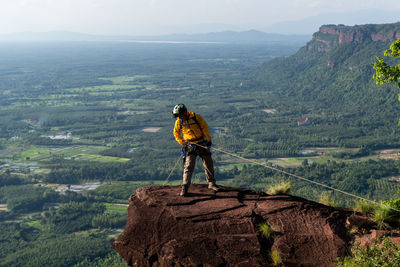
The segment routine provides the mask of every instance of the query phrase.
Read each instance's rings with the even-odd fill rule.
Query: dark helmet
[[[175,105],[173,109],[172,114],[175,118],[179,116],[179,115],[183,115],[187,113],[187,109],[185,105],[183,104],[179,104]]]

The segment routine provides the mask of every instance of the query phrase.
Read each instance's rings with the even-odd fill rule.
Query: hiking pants
[[[205,175],[208,183],[215,183],[214,172],[213,159],[212,161],[211,152],[207,149],[205,149],[200,147],[196,147],[196,149],[197,150],[188,152],[185,159],[183,175],[183,184],[186,185],[190,185],[191,183],[191,178],[195,168],[195,165],[197,156],[200,156],[203,166],[205,170]]]

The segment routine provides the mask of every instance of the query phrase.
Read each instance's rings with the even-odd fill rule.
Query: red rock
[[[326,52],[330,50],[337,45],[343,45],[349,43],[361,43],[368,40],[376,42],[378,41],[385,42],[389,41],[392,42],[399,38],[400,38],[400,23],[394,23],[391,30],[383,29],[377,25],[366,25],[364,28],[360,26],[331,25],[324,25],[320,27],[319,31],[313,34],[312,42],[311,40],[306,46],[306,50],[313,50],[321,52]]]
[[[363,229],[369,230],[375,228],[376,228],[376,222],[374,221],[370,218],[359,215],[354,214],[348,217],[346,222],[347,224],[348,225],[352,227],[354,226],[360,229],[362,228]]]
[[[337,257],[347,256],[350,239],[346,226],[346,219],[352,213],[346,210],[329,207],[297,197],[286,195],[271,196],[264,193],[244,189],[223,187],[221,192],[214,193],[207,189],[207,185],[191,185],[188,197],[179,197],[180,187],[166,186],[151,186],[138,189],[135,195],[130,198],[127,224],[124,231],[112,245],[130,266],[263,266],[273,266],[269,255],[271,250],[276,249],[279,253],[284,266],[335,266]],[[258,225],[265,222],[276,230],[271,238],[267,239],[258,231]]]

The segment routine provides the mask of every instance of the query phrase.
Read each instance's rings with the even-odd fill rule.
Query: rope
[[[229,155],[248,162],[262,166],[262,167],[270,169],[284,174],[290,176],[294,177],[307,182],[312,183],[331,190],[336,191],[349,196],[365,201],[372,203],[379,206],[399,212],[400,212],[400,210],[391,207],[378,202],[374,201],[358,196],[354,194],[350,193],[344,191],[315,181],[313,181],[304,177],[299,176],[270,166],[261,164],[261,163],[243,157],[223,150],[219,148],[213,147],[213,150]],[[207,147],[197,144],[196,145],[198,146],[207,149]]]
[[[166,179],[163,185],[166,185],[167,184],[169,179],[176,168],[181,158],[181,156],[179,156],[179,157],[170,173]]]

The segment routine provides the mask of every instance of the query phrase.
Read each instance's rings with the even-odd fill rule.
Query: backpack
[[[194,115],[192,119],[193,119],[198,126],[202,133],[203,138],[204,136],[204,134],[202,128],[199,123],[196,117],[196,113],[193,113],[193,115]],[[180,128],[182,129],[182,126],[183,122],[182,124],[182,119],[179,119]]]

